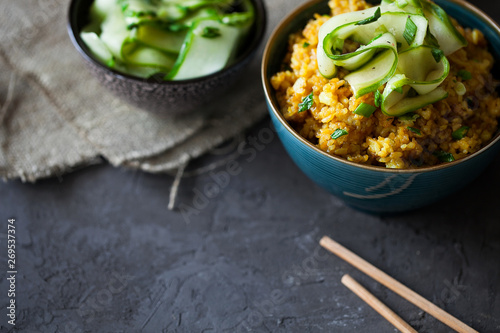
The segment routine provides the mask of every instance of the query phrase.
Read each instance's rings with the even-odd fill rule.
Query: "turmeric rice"
[[[348,72],[342,69],[333,79],[326,79],[319,73],[316,58],[316,50],[318,42],[318,30],[330,17],[317,14],[302,31],[290,36],[288,53],[283,65],[283,70],[272,76],[271,83],[276,92],[281,111],[287,121],[305,138],[325,152],[357,163],[401,169],[424,167],[443,163],[440,157],[444,153],[456,160],[466,157],[482,148],[496,134],[500,112],[500,99],[495,92],[496,82],[492,77],[493,57],[487,48],[487,41],[479,30],[460,27],[454,20],[457,30],[468,40],[468,45],[448,56],[451,67],[449,75],[440,86],[448,92],[448,98],[422,108],[405,117],[393,117],[385,115],[378,108],[369,118],[352,112],[362,103],[375,105],[373,92],[355,99],[351,87],[343,78]],[[365,9],[371,6],[363,0],[329,0],[332,15]],[[301,102],[312,93],[314,104],[306,112],[299,112]],[[451,134],[462,128],[467,128],[466,135],[458,139]],[[335,138],[331,136],[337,129],[343,129],[348,134]],[[472,74],[468,76],[460,75],[465,72]]]

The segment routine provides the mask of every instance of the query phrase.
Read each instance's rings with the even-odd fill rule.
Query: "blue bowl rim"
[[[331,155],[315,146],[299,134],[284,118],[280,111],[280,108],[277,102],[273,97],[273,89],[270,83],[270,74],[267,70],[269,66],[270,51],[274,42],[281,33],[282,30],[294,21],[295,17],[303,11],[322,2],[326,2],[329,0],[311,0],[299,6],[281,20],[272,32],[265,46],[262,58],[261,69],[261,76],[265,97],[268,103],[270,110],[285,129],[289,132],[302,144],[306,145],[311,149],[329,159],[357,168],[378,172],[406,174],[421,173],[427,173],[454,167],[470,160],[485,152],[500,142],[500,127],[497,131],[496,135],[491,139],[489,143],[476,152],[464,158],[450,162],[443,163],[433,166],[408,169],[393,169],[380,166],[366,165],[349,161],[343,158],[337,156]],[[464,8],[472,15],[474,15],[492,29],[500,36],[500,26],[488,15],[478,8],[464,0],[443,0]]]
[[[79,1],[87,1],[92,4],[93,0],[71,0],[68,8],[67,17],[67,30],[72,43],[83,58],[116,77],[122,80],[130,80],[143,83],[145,82],[163,85],[172,85],[187,84],[208,80],[215,77],[232,70],[251,57],[258,49],[264,37],[267,24],[267,12],[263,0],[251,0],[255,7],[258,20],[254,23],[256,27],[255,35],[251,37],[251,44],[236,59],[234,63],[217,72],[200,77],[189,79],[172,81],[138,77],[117,71],[108,67],[97,60],[91,55],[89,49],[81,39],[78,31],[76,23],[73,19],[76,5]]]

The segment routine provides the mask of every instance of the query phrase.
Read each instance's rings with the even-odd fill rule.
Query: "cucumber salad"
[[[317,52],[318,69],[324,77],[331,78],[337,75],[338,67],[344,68],[350,72],[344,78],[350,85],[356,97],[375,92],[375,103],[386,115],[399,116],[446,98],[449,94],[439,86],[449,74],[450,66],[446,56],[467,45],[465,38],[457,31],[449,17],[441,7],[426,0],[382,0],[381,5],[360,11],[336,15],[322,25],[319,31],[319,40]],[[360,45],[354,52],[343,52],[345,40],[354,41]]]
[[[80,35],[84,42],[98,61],[117,71],[142,78],[148,78],[154,75],[166,80],[182,80],[209,75],[226,67],[235,59],[240,45],[252,26],[255,15],[255,10],[250,0],[95,0],[90,7],[90,23],[84,27]]]

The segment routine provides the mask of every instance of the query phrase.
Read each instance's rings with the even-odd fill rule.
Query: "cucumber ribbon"
[[[440,100],[447,97],[447,93],[439,87],[449,73],[450,66],[446,56],[454,52],[467,44],[463,36],[456,30],[447,14],[438,6],[426,0],[383,0],[380,6],[376,6],[365,10],[338,15],[333,17],[321,26],[318,36],[317,60],[319,72],[326,78],[331,78],[337,75],[338,66],[351,72],[344,77],[350,85],[356,98],[378,90],[380,86],[386,84],[380,100],[382,113],[392,116],[399,116]],[[354,52],[343,53],[344,43],[347,39],[361,44]]]
[[[90,8],[90,23],[81,31],[81,37],[94,56],[102,63],[119,71],[144,78],[161,73],[166,80],[182,80],[211,74],[227,66],[235,57],[241,42],[248,33],[255,17],[255,9],[250,0],[94,0]]]

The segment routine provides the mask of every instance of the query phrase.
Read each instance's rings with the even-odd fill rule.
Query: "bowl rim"
[[[433,166],[429,166],[417,168],[401,169],[394,169],[381,166],[367,165],[349,161],[339,156],[331,155],[320,149],[304,138],[287,122],[279,110],[280,108],[276,101],[272,98],[273,93],[273,89],[268,78],[269,76],[267,70],[269,62],[271,48],[277,38],[281,33],[295,18],[299,14],[306,9],[323,2],[327,2],[327,0],[310,0],[297,7],[280,21],[273,30],[264,48],[261,65],[261,78],[265,97],[269,105],[268,109],[273,113],[283,127],[298,140],[309,148],[329,159],[350,166],[366,170],[378,172],[403,174],[426,173],[451,168],[464,163],[484,153],[495,145],[500,141],[500,127],[497,132],[489,142],[479,150],[464,158],[450,162],[446,162]],[[464,0],[442,0],[464,8],[472,15],[474,15],[491,28],[500,36],[500,26],[488,15],[478,8]]]
[[[92,56],[90,51],[81,38],[76,23],[73,19],[78,14],[74,13],[77,4],[81,1],[87,1],[91,4],[94,0],[71,0],[67,12],[67,30],[73,45],[84,59],[122,80],[131,80],[140,83],[149,83],[163,85],[187,85],[193,83],[202,82],[231,71],[242,63],[249,59],[258,49],[264,38],[267,25],[267,11],[263,0],[251,0],[255,7],[256,16],[255,27],[255,32],[251,37],[250,45],[239,55],[231,65],[211,74],[195,78],[180,80],[161,80],[153,78],[142,78],[117,71],[103,64]]]

